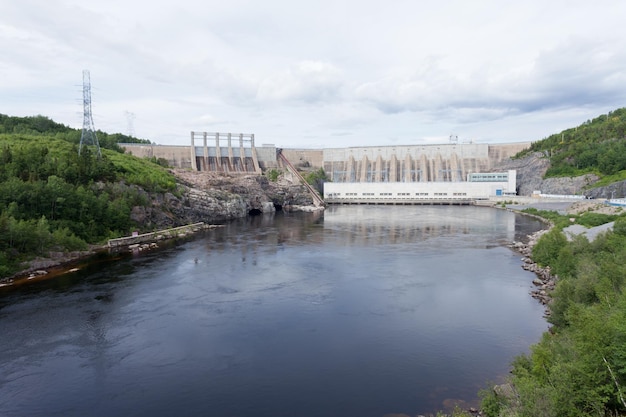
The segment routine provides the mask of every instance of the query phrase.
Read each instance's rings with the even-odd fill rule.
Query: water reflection
[[[398,210],[391,210],[387,207],[375,206],[355,206],[341,207],[331,206],[327,211],[324,218],[324,227],[345,236],[345,242],[351,244],[367,245],[404,244],[421,241],[433,238],[438,239],[453,236],[467,235],[475,247],[486,247],[494,244],[494,237],[501,243],[516,240],[516,217],[510,213],[479,207],[463,207],[460,211],[458,207],[444,206],[425,206],[403,207]],[[486,239],[482,236],[486,233],[490,233]]]
[[[381,416],[392,413],[419,414],[437,410],[454,399],[472,401],[484,382],[506,374],[509,360],[535,341],[545,327],[541,307],[527,295],[532,275],[520,268],[519,256],[499,245],[542,226],[512,213],[471,207],[355,207],[332,207],[323,214],[281,214],[252,217],[214,229],[179,246],[84,270],[74,276],[5,294],[0,298],[0,333],[4,337],[0,349],[0,415],[116,415],[163,416],[184,413],[192,415],[322,416],[337,415]]]

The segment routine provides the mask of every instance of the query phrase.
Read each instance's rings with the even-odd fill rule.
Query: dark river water
[[[529,294],[534,274],[522,270],[520,256],[505,245],[543,227],[541,222],[506,211],[478,207],[416,206],[345,206],[328,208],[324,214],[299,213],[252,217],[209,231],[157,251],[96,263],[78,272],[0,293],[0,416],[249,416],[260,417],[303,416],[382,417],[391,413],[421,414],[438,411],[462,399],[465,405],[477,405],[477,391],[507,375],[511,360],[538,340],[547,327],[542,308]]]

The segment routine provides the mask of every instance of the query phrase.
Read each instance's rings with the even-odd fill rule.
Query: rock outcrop
[[[595,188],[587,191],[585,191],[585,195],[591,198],[604,198],[608,199],[613,198],[622,198],[626,197],[626,181],[619,181],[621,182],[616,182],[607,186]]]
[[[596,198],[610,198],[605,191],[598,189],[586,191],[586,188],[599,180],[598,176],[594,174],[589,174],[573,177],[543,178],[545,174],[550,166],[550,161],[545,155],[539,152],[535,152],[522,158],[505,160],[500,163],[494,170],[502,171],[512,169],[517,170],[517,194],[523,196],[530,196],[535,191],[540,191],[544,194],[570,195],[583,194]],[[622,185],[621,192],[626,191],[626,182]],[[615,195],[625,195],[617,192]]]
[[[198,222],[213,223],[244,217],[250,214],[258,214],[272,212],[279,210],[290,211],[310,211],[314,209],[313,200],[306,187],[281,177],[277,182],[271,182],[266,177],[257,175],[233,175],[181,170],[172,170],[179,183],[177,195],[170,193],[160,194],[137,191],[151,203],[146,206],[138,205],[132,208],[131,219],[149,229],[157,229],[174,227]]]
[[[543,177],[550,165],[549,159],[544,157],[543,154],[537,152],[518,159],[512,159],[504,160],[492,169],[496,171],[504,171],[513,169],[517,171],[517,191],[518,195],[529,196],[536,190],[542,190]]]

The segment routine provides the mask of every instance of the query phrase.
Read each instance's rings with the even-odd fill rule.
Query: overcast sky
[[[129,0],[0,0],[0,113],[16,116],[44,115],[71,127],[82,128],[82,70],[90,70],[94,127],[110,133],[130,133],[160,144],[189,144],[189,131],[255,133],[257,144],[272,143],[282,147],[342,147],[347,146],[446,143],[453,134],[462,142],[488,143],[534,141],[626,105],[626,1],[620,0],[385,0],[312,0],[221,0],[136,1]]]

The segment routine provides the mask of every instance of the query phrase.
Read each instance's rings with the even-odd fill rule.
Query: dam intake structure
[[[261,175],[266,170],[276,168],[293,168],[304,172],[323,169],[329,179],[324,185],[324,199],[326,203],[359,204],[384,204],[396,202],[404,204],[419,204],[429,202],[452,203],[516,194],[516,171],[496,172],[498,164],[530,146],[530,143],[490,144],[460,143],[426,145],[377,146],[313,149],[296,149],[282,148],[279,153],[273,144],[255,145],[254,134],[191,132],[191,147],[133,144],[120,144],[128,152],[140,157],[165,158],[170,166],[198,171],[231,174]]]
[[[324,170],[333,182],[446,182],[455,182],[466,181],[468,174],[490,172],[497,163],[514,155],[530,144],[491,145],[485,144],[452,144],[364,147],[324,149]]]
[[[198,171],[205,171],[229,173],[256,173],[261,174],[261,169],[259,165],[254,144],[254,134],[237,134],[227,133],[220,137],[220,133],[198,132],[191,131],[191,154],[192,169]],[[202,146],[196,146],[196,135],[202,138]],[[209,140],[216,145],[208,146]],[[233,146],[233,142],[237,142],[238,146]]]

